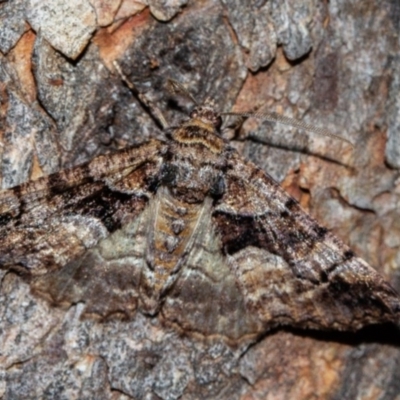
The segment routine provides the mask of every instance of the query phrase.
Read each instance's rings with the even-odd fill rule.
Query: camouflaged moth
[[[0,192],[0,267],[22,273],[30,282],[33,292],[57,305],[85,304],[84,315],[105,319],[115,317],[134,318],[137,312],[158,317],[178,329],[207,336],[220,335],[232,343],[255,337],[276,326],[289,325],[301,328],[355,330],[367,324],[397,321],[400,314],[400,300],[393,288],[372,268],[325,228],[321,226],[265,172],[241,156],[219,133],[220,117],[211,100],[194,108],[189,118],[175,129],[170,130],[163,141],[156,140],[109,155],[102,155],[86,164]]]

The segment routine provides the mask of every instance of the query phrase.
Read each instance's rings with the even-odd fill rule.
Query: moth
[[[108,155],[102,155],[83,165],[26,183],[0,193],[0,267],[19,273],[30,282],[33,293],[58,306],[66,307],[84,302],[83,316],[100,319],[119,318],[132,319],[139,312],[162,321],[178,330],[207,337],[218,336],[233,344],[258,336],[274,327],[284,325],[313,329],[356,330],[368,324],[399,321],[400,299],[394,289],[371,267],[324,227],[320,225],[264,171],[242,157],[220,133],[221,116],[210,99],[194,108],[189,117],[176,128],[167,130],[164,140],[155,140]]]

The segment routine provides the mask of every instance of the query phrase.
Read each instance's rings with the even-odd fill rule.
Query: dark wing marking
[[[361,259],[356,257],[348,247],[314,220],[271,178],[251,163],[244,161],[238,154],[232,154],[225,178],[226,192],[214,211],[213,219],[222,240],[222,245],[248,308],[259,315],[266,328],[281,324],[320,329],[357,329],[366,324],[397,320],[400,315],[400,305],[399,296],[381,276]]]
[[[76,258],[86,250],[140,214],[148,201],[149,191],[160,171],[165,145],[158,141],[152,141],[139,147],[124,150],[112,155],[100,156],[86,164],[33,181],[0,193],[0,267],[17,269],[37,275],[59,268]]]

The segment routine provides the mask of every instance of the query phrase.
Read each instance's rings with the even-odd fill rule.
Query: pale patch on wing
[[[84,315],[102,319],[114,316],[132,318],[137,308],[141,272],[145,261],[144,255],[147,247],[147,228],[152,208],[148,207],[135,219],[99,242],[96,246],[86,251],[83,255],[68,263],[64,267],[57,271],[49,273],[35,279],[32,285],[33,291],[42,297],[46,298],[56,305],[68,306],[75,303],[81,302],[85,303]]]
[[[3,243],[2,250],[0,254],[0,264],[3,268],[7,267],[19,269],[24,273],[29,273],[33,275],[40,275],[60,267],[81,254],[88,248],[92,247],[101,239],[106,237],[109,234],[102,224],[95,218],[87,217],[66,216],[62,218],[51,218],[47,220],[45,224],[37,227],[25,227],[13,230],[8,234],[6,243]]]
[[[196,240],[192,245],[185,264],[180,276],[166,297],[161,312],[166,321],[185,331],[207,336],[217,335],[222,336],[229,342],[236,343],[243,339],[257,336],[262,330],[262,324],[258,315],[249,313],[244,297],[245,293],[239,290],[235,276],[221,250],[222,244],[220,239],[216,233],[211,220],[211,212],[204,212],[198,228]]]

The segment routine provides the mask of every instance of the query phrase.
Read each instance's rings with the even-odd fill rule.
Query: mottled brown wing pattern
[[[354,254],[347,246],[303,211],[298,203],[293,199],[271,178],[251,163],[244,160],[237,154],[233,154],[229,163],[230,167],[225,177],[227,190],[214,212],[214,221],[231,269],[235,276],[248,308],[258,315],[266,328],[282,324],[310,328],[355,330],[366,324],[397,320],[400,314],[400,304],[397,294],[377,272]]]
[[[398,320],[400,313],[399,297],[387,282],[345,245],[310,217],[265,173],[241,157],[216,131],[220,120],[210,100],[194,109],[190,118],[179,127],[171,130],[165,142],[151,141],[139,147],[100,157],[87,164],[0,193],[0,267],[17,270],[30,276],[33,291],[57,305],[69,305],[84,301],[83,315],[104,319],[113,316],[133,318],[137,310],[149,316],[156,317],[186,333],[196,333],[204,337],[221,336],[234,346],[277,325],[286,325],[323,329],[357,329],[367,324]]]
[[[32,284],[32,288],[35,293],[57,305],[66,306],[80,302],[85,304],[82,316],[101,320],[113,318],[133,318],[138,307],[140,278],[145,262],[144,256],[147,246],[148,227],[154,219],[152,203],[155,198],[151,198],[143,211],[138,213],[137,217],[131,220],[105,238],[101,238],[98,243],[67,263],[61,268],[35,278]]]
[[[76,258],[86,250],[137,216],[144,208],[148,200],[149,190],[162,165],[162,154],[166,147],[161,142],[152,141],[147,144],[111,155],[101,156],[84,165],[48,176],[0,193],[0,264],[2,268],[16,269],[23,273],[39,275],[61,267]]]

